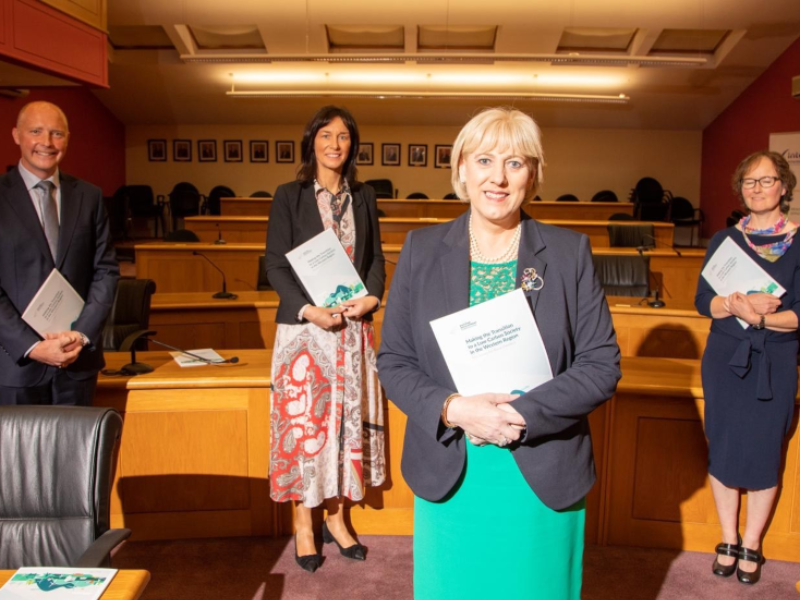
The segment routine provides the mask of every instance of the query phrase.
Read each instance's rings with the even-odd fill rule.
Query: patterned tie
[[[53,193],[54,185],[50,180],[41,180],[34,188],[37,192],[43,229],[48,242],[53,259],[56,260],[59,235],[59,225],[56,199]]]

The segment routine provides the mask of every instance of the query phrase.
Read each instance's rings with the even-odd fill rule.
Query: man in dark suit
[[[18,168],[0,177],[0,405],[27,404],[58,404],[89,405],[92,401],[99,370],[104,366],[101,341],[103,327],[113,303],[119,271],[111,242],[101,189],[60,172],[59,165],[67,150],[69,135],[67,119],[59,107],[47,102],[33,102],[22,108],[12,134],[22,153]],[[86,302],[71,330],[48,335],[44,340],[20,318],[28,304],[55,267]]]

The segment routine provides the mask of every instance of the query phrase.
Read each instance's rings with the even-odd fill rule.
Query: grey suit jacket
[[[104,365],[101,340],[103,327],[113,303],[119,272],[111,239],[101,189],[61,172],[61,221],[57,256],[54,262],[38,216],[22,179],[16,169],[0,177],[0,385],[8,387],[26,387],[43,384],[52,377],[56,369],[25,358],[24,354],[41,337],[21,319],[22,312],[55,266],[85,301],[85,307],[72,328],[87,335],[91,343],[67,369],[67,374],[76,379],[85,379],[95,376]]]
[[[524,437],[510,449],[524,477],[539,498],[552,509],[564,509],[585,496],[596,478],[587,415],[613,395],[620,375],[620,355],[607,303],[594,272],[588,238],[582,234],[539,223],[523,215],[516,284],[520,286],[523,268],[534,267],[545,283],[543,289],[526,293],[545,345],[555,378],[513,401],[514,408],[523,416],[528,426]],[[413,231],[408,235],[397,265],[386,306],[378,362],[379,376],[387,395],[408,417],[402,459],[402,473],[416,495],[432,501],[441,499],[456,485],[465,463],[465,441],[462,430],[449,430],[441,423],[440,414],[444,400],[456,389],[428,322],[469,306],[470,265],[468,231],[469,212],[448,224]]]
[[[294,248],[323,232],[324,227],[319,211],[312,183],[306,184],[296,181],[278,187],[270,212],[266,247],[267,277],[281,299],[275,319],[279,323],[294,324],[298,313],[304,305],[313,303],[294,275],[285,254]],[[385,281],[385,263],[382,251],[375,193],[371,187],[355,181],[351,186],[351,191],[356,232],[356,243],[354,265],[370,294],[382,299]],[[371,313],[363,317],[371,320]]]

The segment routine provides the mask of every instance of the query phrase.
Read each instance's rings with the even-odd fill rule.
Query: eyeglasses
[[[757,179],[752,178],[742,179],[741,181],[741,185],[743,189],[753,189],[757,183],[764,189],[768,189],[772,187],[776,182],[780,181],[780,178],[772,176],[767,176]]]

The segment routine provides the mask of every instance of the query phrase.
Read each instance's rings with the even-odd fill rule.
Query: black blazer
[[[555,378],[515,400],[512,405],[526,420],[527,433],[511,450],[523,476],[540,499],[552,509],[564,509],[585,496],[596,478],[587,415],[613,395],[620,375],[620,354],[607,303],[594,271],[588,238],[583,234],[539,223],[523,215],[516,284],[520,287],[523,268],[534,267],[545,283],[543,289],[526,293],[544,342]],[[407,237],[398,262],[386,306],[378,362],[379,376],[387,395],[408,417],[403,448],[402,473],[416,495],[431,501],[441,500],[456,484],[466,463],[463,431],[446,429],[439,418],[445,397],[457,391],[429,324],[432,320],[469,307],[470,263],[467,213],[449,223],[413,231]]]
[[[89,337],[91,345],[82,350],[77,360],[65,370],[74,379],[85,379],[95,376],[104,365],[102,350],[102,330],[113,303],[119,272],[111,239],[101,189],[61,172],[61,222],[57,256],[54,263],[43,229],[19,171],[15,169],[0,177],[0,385],[8,387],[26,387],[43,384],[51,378],[57,369],[25,358],[24,354],[41,337],[21,319],[21,314],[53,268],[57,268],[87,303],[73,328]]]
[[[313,303],[295,277],[285,254],[294,248],[323,232],[324,228],[318,209],[313,183],[295,181],[277,187],[270,212],[266,248],[267,276],[271,285],[278,293],[280,300],[275,322],[287,324],[296,324],[296,316],[304,305]],[[351,184],[352,203],[356,230],[355,266],[369,294],[382,299],[385,281],[385,263],[382,251],[375,193],[369,185],[356,182]],[[371,320],[371,313],[363,317]]]

